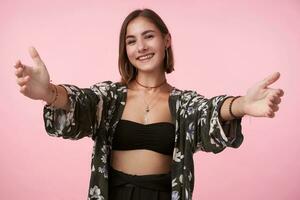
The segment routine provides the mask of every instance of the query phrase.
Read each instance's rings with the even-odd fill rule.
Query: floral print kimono
[[[114,133],[116,127],[122,115],[125,106],[127,94],[127,86],[118,82],[105,81],[96,84],[88,88],[81,89],[73,85],[64,84],[60,85],[66,89],[70,103],[70,108],[68,111],[51,107],[46,105],[43,114],[46,132],[51,136],[60,137],[67,139],[77,140],[87,136],[93,139],[94,142],[91,165],[91,174],[88,195],[88,200],[107,200],[109,195],[108,190],[108,168]],[[173,152],[173,158],[171,170],[172,182],[172,200],[191,200],[194,186],[194,173],[193,154],[200,150],[208,152],[219,153],[227,147],[231,147],[236,148],[240,146],[243,140],[243,136],[241,132],[241,119],[236,119],[222,123],[219,119],[221,106],[225,99],[230,96],[222,95],[207,99],[193,91],[186,90],[182,91],[174,87],[169,96],[169,106],[175,126],[175,144]]]

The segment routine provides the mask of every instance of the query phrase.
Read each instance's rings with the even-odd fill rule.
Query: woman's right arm
[[[36,49],[31,46],[29,50],[30,55],[34,62],[34,66],[28,66],[23,64],[18,60],[15,65],[16,71],[15,69],[15,74],[17,78],[17,83],[20,87],[20,92],[29,98],[37,100],[44,100],[48,105],[53,104],[51,105],[57,108],[68,109],[69,104],[67,92],[63,87],[50,83],[50,77],[47,69],[44,63],[40,57]],[[56,93],[57,90],[57,95]]]
[[[72,85],[63,84],[61,85],[55,85],[50,82],[49,74],[46,67],[35,48],[30,48],[29,52],[34,62],[34,67],[23,65],[19,60],[15,66],[16,69],[15,74],[17,77],[17,82],[20,87],[20,92],[29,98],[37,100],[43,100],[48,104],[44,106],[44,115],[45,129],[49,135],[71,139],[79,139],[86,136],[95,138],[96,128],[101,119],[101,113],[98,112],[100,107],[102,112],[104,99],[106,99],[102,93],[96,93],[90,88],[82,89]]]
[[[50,105],[53,107],[63,109],[67,111],[69,111],[70,107],[70,102],[68,98],[68,94],[65,88],[59,85],[57,85],[50,83],[49,86],[49,92],[47,93],[51,94],[44,98],[44,101],[48,104],[46,105]]]

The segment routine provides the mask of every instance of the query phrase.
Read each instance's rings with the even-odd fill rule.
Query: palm
[[[245,106],[244,110],[247,115],[258,117],[273,117],[275,112],[278,110],[278,105],[281,101],[280,97],[283,96],[283,92],[281,89],[277,89],[269,88],[268,86],[273,83],[279,78],[280,74],[279,73],[275,73],[273,74],[262,81],[256,84],[247,91],[247,95],[245,97]]]
[[[32,68],[32,72],[30,75],[31,79],[28,83],[27,85],[28,91],[27,95],[33,99],[42,99],[46,94],[47,96],[47,88],[50,81],[50,78],[48,73],[45,73],[45,71],[41,70],[41,66],[36,66]]]

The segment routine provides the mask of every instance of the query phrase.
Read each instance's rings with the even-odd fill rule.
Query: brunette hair
[[[121,29],[119,39],[119,55],[118,64],[119,70],[121,77],[121,82],[127,84],[136,77],[137,73],[137,69],[131,64],[128,58],[126,50],[126,35],[127,27],[130,22],[137,17],[141,16],[146,18],[150,20],[160,31],[163,37],[169,34],[171,38],[171,35],[166,25],[158,14],[156,14],[153,10],[149,9],[137,9],[130,13],[125,19],[121,27]],[[170,73],[175,70],[174,69],[174,64],[173,51],[171,46],[166,49],[165,53],[164,64],[164,68],[166,73]]]

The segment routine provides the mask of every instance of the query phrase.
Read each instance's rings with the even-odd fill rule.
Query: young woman
[[[92,169],[88,199],[116,199],[120,200],[139,199],[148,200],[160,199],[187,200],[192,198],[194,183],[193,153],[199,150],[217,153],[228,147],[238,148],[244,139],[241,130],[241,118],[245,115],[260,117],[274,117],[284,92],[280,89],[274,89],[267,87],[279,78],[279,73],[275,73],[251,87],[247,92],[246,96],[236,97],[222,95],[207,99],[193,91],[181,91],[167,82],[165,74],[173,72],[173,57],[171,41],[171,36],[165,24],[156,13],[148,9],[134,11],[127,16],[121,28],[119,46],[119,68],[122,81],[118,82],[104,81],[87,88],[79,88],[73,85],[62,84],[58,85],[50,83],[49,76],[45,65],[34,48],[30,48],[30,54],[35,63],[34,67],[26,66],[19,61],[15,64],[17,81],[20,87],[20,92],[29,98],[43,100],[47,102],[44,108],[44,117],[45,127],[48,135],[72,139],[79,139],[86,136],[90,137],[95,141],[92,158]]]

